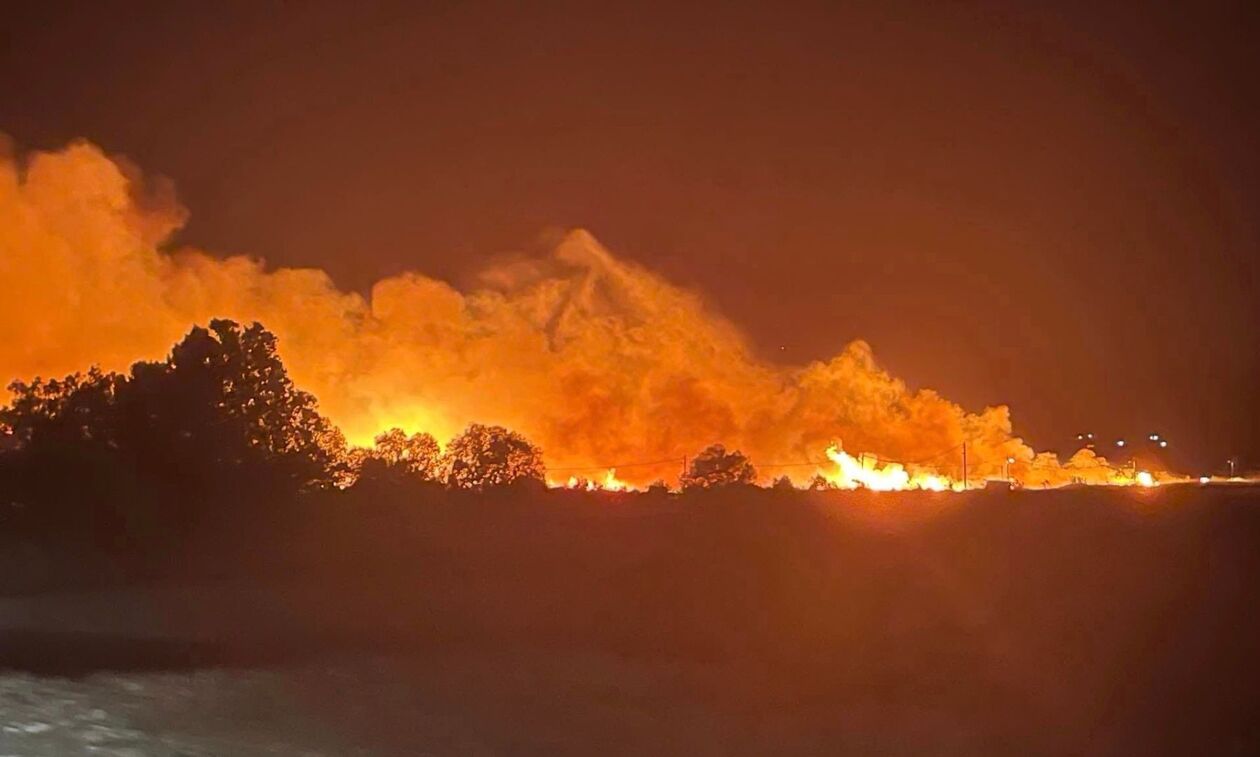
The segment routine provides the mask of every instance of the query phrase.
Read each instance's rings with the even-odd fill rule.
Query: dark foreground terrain
[[[139,561],[105,556],[84,545],[35,546],[11,539],[5,548],[0,641],[0,754],[980,754],[1250,754],[1260,746],[1260,492],[1246,488],[1165,487],[1158,489],[948,494],[727,491],[698,496],[547,494],[458,498],[405,491],[332,495],[203,524],[189,542]]]

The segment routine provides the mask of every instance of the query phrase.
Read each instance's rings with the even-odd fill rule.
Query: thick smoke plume
[[[0,158],[0,380],[67,374],[93,364],[123,370],[136,360],[159,358],[192,325],[217,317],[260,321],[274,331],[295,381],[318,396],[323,409],[353,441],[362,443],[391,425],[426,431],[445,440],[471,421],[499,424],[518,430],[543,447],[550,466],[598,466],[680,458],[718,440],[748,453],[767,478],[784,472],[801,481],[814,475],[809,467],[774,469],[765,465],[823,459],[824,449],[837,440],[851,453],[867,452],[957,477],[961,462],[955,449],[967,440],[974,475],[998,475],[1008,455],[1017,459],[1015,470],[1035,465],[1037,483],[1093,472],[1070,473],[1013,437],[1007,407],[994,407],[972,414],[930,390],[914,391],[879,367],[868,345],[858,340],[833,359],[800,367],[769,364],[753,357],[737,327],[710,311],[695,295],[630,262],[618,259],[584,231],[572,231],[545,257],[495,265],[481,274],[479,287],[466,292],[416,272],[376,282],[368,298],[339,290],[322,270],[268,269],[258,260],[165,246],[187,217],[168,184],[144,181],[139,172],[82,141],[59,151]],[[618,468],[618,477],[634,482],[678,475],[678,464]]]

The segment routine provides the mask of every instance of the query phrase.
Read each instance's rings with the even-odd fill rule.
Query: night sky
[[[173,180],[193,216],[176,242],[266,258],[272,265],[324,267],[342,287],[363,290],[383,276],[412,268],[458,282],[496,253],[539,245],[559,228],[585,226],[610,248],[706,295],[715,308],[743,327],[762,356],[795,363],[830,356],[853,338],[865,338],[892,372],[973,407],[1009,402],[1019,432],[1038,448],[1070,453],[1078,431],[1137,439],[1155,430],[1173,441],[1173,464],[1193,473],[1222,465],[1231,453],[1260,465],[1260,305],[1257,301],[1260,184],[1257,9],[1247,2],[1123,7],[1118,3],[1000,5],[875,3],[862,7],[699,4],[296,3],[44,3],[6,9],[0,29],[0,129],[23,148],[52,148],[81,136]]]

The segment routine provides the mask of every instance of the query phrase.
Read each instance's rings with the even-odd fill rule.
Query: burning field
[[[7,3],[0,31],[0,757],[381,757],[532,755],[1260,755],[1260,296],[1260,79],[1260,4],[987,3],[921,3],[87,2]]]
[[[1242,751],[1258,737],[1250,711],[1260,625],[1247,591],[1259,578],[1255,490],[1244,481],[1189,480],[1131,455],[1109,462],[1089,445],[1063,460],[1016,437],[1006,406],[973,411],[889,374],[860,340],[829,360],[786,366],[758,357],[736,327],[694,294],[612,254],[584,230],[567,233],[544,254],[500,258],[464,289],[413,272],[378,281],[367,296],[339,290],[323,271],[282,269],[169,244],[187,216],[168,187],[85,142],[57,151],[5,157],[0,176],[0,371],[14,379],[0,418],[0,749],[25,754],[626,754],[1179,753],[1195,745]]]
[[[269,269],[262,260],[171,246],[169,241],[188,217],[168,182],[145,179],[137,168],[81,141],[61,150],[0,157],[0,274],[8,293],[0,301],[0,370],[7,379],[60,376],[92,366],[123,371],[136,360],[160,358],[190,326],[218,317],[262,322],[278,336],[280,352],[296,384],[317,396],[320,408],[353,444],[368,445],[387,428],[429,433],[443,442],[472,422],[500,425],[518,431],[542,448],[552,484],[616,489],[676,479],[688,456],[716,441],[743,452],[755,463],[763,484],[783,475],[799,486],[817,483],[843,488],[949,490],[1000,480],[1038,489],[1071,483],[1149,485],[1178,477],[1127,461],[1112,463],[1086,448],[1064,460],[1036,450],[1015,434],[1005,405],[970,411],[928,389],[913,389],[881,368],[869,344],[856,340],[833,358],[804,365],[778,365],[756,357],[736,326],[709,308],[701,297],[609,252],[584,230],[567,233],[545,256],[507,256],[481,271],[467,290],[414,272],[377,281],[366,296],[338,289],[326,273],[313,269]]]

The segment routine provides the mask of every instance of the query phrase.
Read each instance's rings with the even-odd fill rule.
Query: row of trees
[[[11,403],[0,409],[0,506],[33,506],[55,518],[93,512],[102,519],[148,518],[158,511],[195,513],[212,504],[260,502],[312,489],[425,481],[460,490],[543,484],[545,470],[541,450],[519,434],[497,426],[472,425],[448,443],[444,452],[432,435],[392,429],[380,435],[371,449],[350,448],[340,431],[319,411],[315,397],[295,386],[279,356],[276,337],[258,324],[243,326],[228,320],[213,320],[207,328],[194,327],[163,361],[135,363],[127,374],[91,370],[62,379],[13,382]],[[716,444],[695,457],[679,483],[686,490],[755,482],[757,472],[745,456]]]
[[[380,435],[371,450],[350,448],[339,430],[319,411],[315,397],[295,387],[278,355],[276,337],[257,323],[245,328],[229,320],[214,320],[207,328],[195,327],[162,362],[137,362],[126,375],[94,369],[62,379],[18,381],[10,385],[12,401],[0,410],[0,483],[11,497],[14,492],[43,499],[76,493],[129,479],[163,495],[197,496],[218,493],[225,487],[270,495],[399,476],[417,477],[459,488],[482,488],[543,480],[542,452],[522,436],[497,426],[473,425],[449,443],[444,454],[431,434],[408,435],[397,428]]]
[[[521,436],[502,428],[474,425],[453,440],[444,455],[434,437],[426,433],[408,434],[401,429],[395,428],[377,436],[372,449],[353,449],[350,453],[354,461],[350,467],[358,484],[433,482],[456,488],[487,488],[529,481],[541,481],[544,470],[540,451]],[[713,444],[694,457],[678,481],[682,491],[756,485],[757,469],[743,452],[727,450],[723,444]],[[835,485],[820,475],[815,475],[806,488],[812,490],[835,489]],[[777,490],[797,490],[796,484],[787,476],[779,476],[770,486]],[[576,490],[600,489],[599,481],[577,478],[570,484]],[[668,483],[660,479],[648,487],[649,491],[669,491]]]
[[[435,483],[458,489],[482,489],[516,485],[541,484],[545,478],[542,451],[519,434],[500,427],[474,424],[450,441],[444,453],[433,435],[421,432],[409,435],[401,429],[395,428],[377,436],[371,449],[356,448],[348,451],[348,479],[359,485],[399,484],[418,481]]]
[[[300,487],[324,477],[336,466],[338,449],[345,444],[336,428],[318,412],[314,396],[295,388],[276,352],[276,337],[257,324],[244,329],[231,321],[215,320],[208,329],[195,327],[173,350],[165,361],[136,363],[127,375],[94,370],[57,380],[12,383],[12,403],[0,410],[0,422],[9,437],[0,464],[10,488],[39,490],[52,486],[73,489],[128,477],[145,481],[145,486],[191,495],[217,489],[224,481],[245,480],[266,490]]]
[[[357,484],[428,482],[444,484],[452,488],[482,489],[543,480],[545,470],[540,450],[520,435],[502,428],[475,424],[453,439],[443,454],[434,436],[426,433],[408,434],[397,427],[377,436],[371,449],[351,449],[351,471]],[[695,456],[680,479],[682,490],[704,489],[735,485],[754,485],[757,477],[756,469],[741,451],[728,451],[722,444],[714,444]],[[596,489],[599,483],[577,478],[575,488],[586,490],[589,482]],[[668,490],[668,485],[663,480],[650,485],[649,490]],[[776,486],[792,485],[785,476],[776,482]]]

